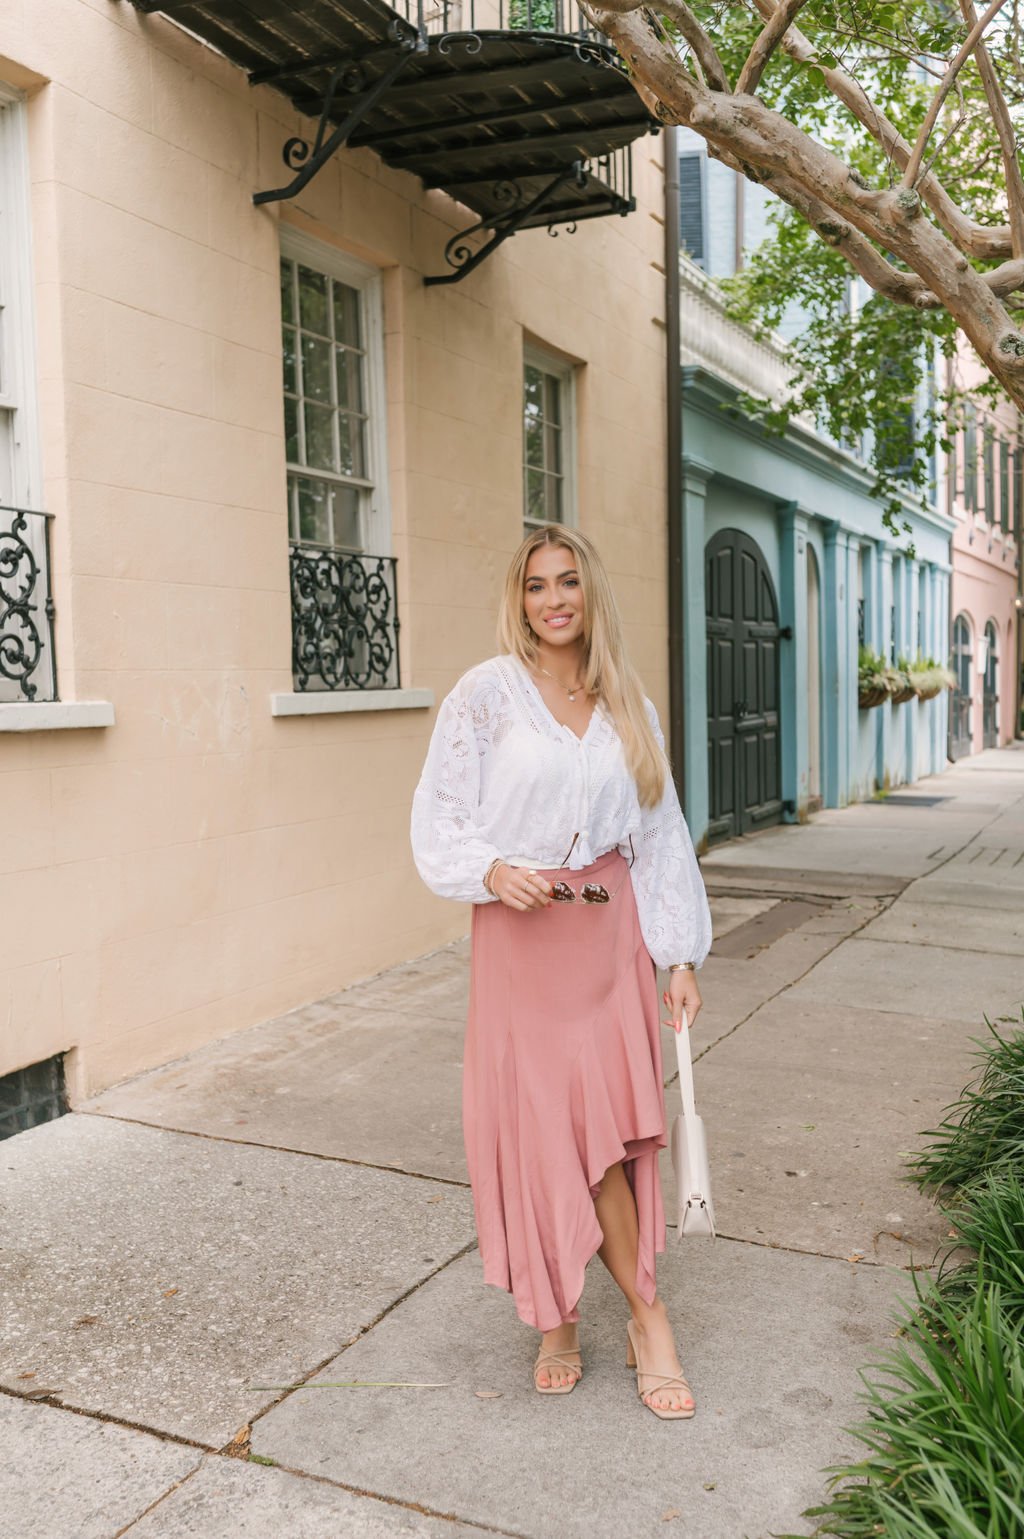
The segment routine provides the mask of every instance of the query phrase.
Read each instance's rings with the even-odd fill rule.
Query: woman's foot
[[[663,1302],[657,1297],[651,1306],[642,1305],[631,1321],[631,1333],[636,1345],[636,1355],[642,1366],[638,1379],[638,1388],[645,1404],[654,1411],[672,1411],[693,1414],[695,1402],[688,1389],[677,1385],[660,1383],[666,1378],[683,1378],[671,1326]]]
[[[582,1374],[582,1364],[578,1336],[578,1328],[575,1322],[567,1322],[542,1335],[534,1375],[535,1387],[542,1392],[572,1389]]]

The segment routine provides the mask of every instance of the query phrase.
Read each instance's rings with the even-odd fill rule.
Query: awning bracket
[[[557,174],[529,202],[524,202],[519,184],[512,180],[498,181],[493,190],[495,199],[510,206],[480,220],[452,237],[445,246],[445,259],[455,271],[439,275],[429,275],[424,278],[425,286],[452,284],[460,281],[478,266],[499,246],[523,227],[526,222],[540,213],[566,184],[573,179],[580,188],[586,187],[588,175],[584,162],[577,160]],[[466,243],[474,234],[490,231],[491,238],[475,250]]]
[[[359,60],[348,59],[333,69],[329,79],[312,149],[307,141],[299,137],[289,138],[281,152],[285,164],[297,174],[288,185],[254,194],[253,201],[256,205],[292,198],[304,188],[340,147],[346,144],[354,131],[377,102],[387,91],[416,54],[425,52],[428,44],[422,33],[403,24],[396,19],[389,24],[389,38],[399,51],[390,65],[371,86],[365,88],[365,76]],[[335,99],[339,92],[361,92],[343,121],[329,132]]]

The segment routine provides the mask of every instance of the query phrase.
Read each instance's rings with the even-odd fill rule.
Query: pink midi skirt
[[[519,1317],[544,1332],[576,1318],[587,1265],[603,1241],[593,1202],[606,1169],[621,1161],[634,1194],[640,1226],[636,1289],[647,1303],[655,1297],[655,1253],[665,1249],[665,1225],[657,1155],[666,1142],[658,997],[654,967],[643,941],[627,862],[614,850],[581,872],[542,872],[548,879],[567,878],[578,893],[585,881],[600,882],[613,896],[607,905],[557,904],[523,913],[496,902],[475,906],[472,918],[471,989],[464,1058],[463,1111],[465,1142],[485,1282],[512,1292]]]

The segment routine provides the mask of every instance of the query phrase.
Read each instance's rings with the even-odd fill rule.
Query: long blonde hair
[[[526,569],[533,552],[545,546],[566,548],[574,558],[584,598],[582,683],[588,694],[594,695],[614,721],[642,807],[656,806],[663,794],[668,766],[650,725],[640,682],[626,655],[619,613],[604,564],[590,539],[578,531],[550,523],[533,531],[521,544],[509,565],[498,623],[498,644],[502,651],[513,655],[528,668],[538,665],[538,642],[527,620],[524,607]]]

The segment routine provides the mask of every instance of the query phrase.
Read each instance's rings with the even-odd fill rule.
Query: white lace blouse
[[[643,936],[651,956],[660,967],[687,960],[701,966],[711,945],[711,923],[705,889],[670,774],[659,805],[641,809],[617,731],[599,705],[582,739],[555,720],[524,666],[511,656],[499,656],[478,665],[463,676],[441,705],[412,809],[412,844],[417,867],[425,883],[441,897],[476,903],[496,901],[483,885],[483,876],[496,857],[545,869],[560,866],[576,832],[580,833],[566,866],[577,871],[615,847],[629,860],[631,835],[636,856],[631,874]],[[660,746],[663,739],[654,706],[646,701],[651,723]]]

